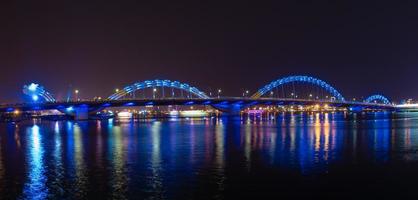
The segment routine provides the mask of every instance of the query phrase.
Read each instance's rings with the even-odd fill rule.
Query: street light
[[[245,90],[242,94],[243,97],[247,96],[249,92],[248,90]]]
[[[74,92],[76,95],[76,101],[80,100],[79,99],[79,95],[77,94],[79,94],[79,90],[77,88]]]
[[[218,89],[218,98],[220,98],[220,95],[222,91],[221,89]]]
[[[153,99],[155,99],[157,90],[155,87],[153,90]]]
[[[115,92],[118,93],[119,91],[118,87],[117,89],[116,87]]]

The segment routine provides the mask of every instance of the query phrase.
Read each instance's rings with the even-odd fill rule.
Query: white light
[[[180,111],[180,115],[184,117],[202,117],[207,116],[207,112],[206,112],[202,110],[188,110],[186,111]]]
[[[30,91],[36,91],[36,90],[38,86],[38,84],[32,83],[31,83],[28,88]]]
[[[170,110],[170,114],[171,116],[175,116],[179,115],[179,111],[175,110],[171,111]]]
[[[396,107],[401,108],[418,108],[418,104],[403,104],[399,105],[396,105]]]
[[[38,101],[39,97],[37,95],[33,95],[32,98],[33,101]]]
[[[132,113],[128,112],[120,112],[117,114],[118,118],[132,118]]]

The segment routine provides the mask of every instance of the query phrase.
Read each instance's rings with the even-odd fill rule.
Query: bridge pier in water
[[[245,108],[244,107],[242,104],[217,104],[212,106],[214,107],[214,108],[222,112],[222,116],[239,116],[241,111]]]
[[[74,110],[74,119],[77,120],[88,120],[89,118],[89,111],[88,106],[78,106],[80,107],[75,107]]]

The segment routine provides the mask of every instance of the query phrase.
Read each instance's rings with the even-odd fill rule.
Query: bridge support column
[[[239,116],[242,109],[243,109],[243,105],[239,104],[235,104],[221,105],[217,104],[219,105],[213,105],[214,108],[221,111],[222,112],[222,116]]]
[[[79,106],[81,107],[77,107],[74,109],[75,117],[74,115],[75,120],[87,120],[89,116],[88,112],[89,113],[88,109],[89,110],[87,106]]]

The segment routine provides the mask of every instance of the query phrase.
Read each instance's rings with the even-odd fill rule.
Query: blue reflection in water
[[[79,124],[71,122],[67,122],[67,156],[69,168],[69,174],[72,184],[70,188],[68,188],[73,195],[78,199],[85,198],[86,192],[86,185],[88,181],[86,173],[84,157],[83,145],[82,136],[83,133]]]
[[[103,167],[103,158],[102,160],[103,154],[103,148],[102,123],[101,121],[97,120],[96,123],[96,133],[97,135],[95,139],[96,142],[95,147],[96,150],[95,155],[95,163],[99,169]]]
[[[294,114],[278,114],[274,120],[261,119],[255,116],[244,116],[241,121],[228,118],[218,118],[207,120],[150,120],[122,122],[118,120],[111,120],[88,122],[44,122],[35,126],[31,123],[8,130],[8,134],[0,134],[0,190],[4,190],[1,184],[16,191],[23,191],[23,195],[17,193],[15,197],[37,199],[52,198],[82,199],[98,196],[108,199],[146,198],[157,199],[197,199],[199,194],[207,194],[208,198],[224,198],[232,188],[246,187],[245,191],[256,184],[270,184],[267,188],[284,187],[291,182],[295,185],[306,177],[314,178],[327,174],[331,179],[340,177],[335,175],[336,170],[346,171],[359,164],[370,167],[395,163],[402,167],[413,161],[418,161],[418,118],[395,118],[386,114],[365,115],[361,114],[316,113]],[[14,174],[25,174],[25,180],[11,179]],[[15,155],[12,162],[6,162],[10,155]],[[354,173],[355,178],[363,178]],[[313,185],[303,185],[307,188]]]
[[[326,167],[329,163],[338,159],[342,151],[342,147],[343,133],[338,132],[340,128],[338,123],[332,120],[335,116],[327,113],[323,114],[318,113],[314,114],[291,114],[283,116],[278,116],[274,131],[270,125],[263,125],[262,128],[268,131],[261,131],[261,134],[256,134],[259,138],[258,149],[264,149],[270,156],[270,163],[287,168],[300,169],[302,174],[327,171]],[[254,135],[257,131],[247,129],[246,135],[250,134]],[[248,150],[248,147],[243,148]]]
[[[29,149],[27,157],[28,157],[28,166],[29,170],[27,179],[29,179],[24,186],[23,190],[23,194],[24,198],[35,199],[45,199],[48,194],[48,189],[46,185],[47,178],[44,166],[44,152],[42,144],[42,135],[40,134],[40,130],[39,126],[35,125],[27,130],[27,134],[29,135],[28,140],[28,147]]]
[[[245,122],[244,135],[244,155],[246,160],[245,161],[246,167],[248,172],[249,171],[251,170],[251,155],[252,151],[251,147],[252,139],[252,131],[253,125],[252,127],[251,122],[249,119],[246,124]]]
[[[84,194],[85,192],[85,187],[87,180],[85,169],[85,165],[83,156],[83,152],[82,131],[79,125],[78,124],[74,124],[74,133],[73,131],[74,137],[74,146],[76,173],[76,185],[79,191],[79,194]]]
[[[162,165],[161,154],[161,122],[157,121],[154,121],[151,126],[151,143],[152,147],[151,154],[151,173],[149,177],[148,178],[148,182],[153,190],[153,193],[152,198],[160,199],[164,198],[163,182],[162,175],[162,168],[161,163]]]
[[[109,125],[110,133],[113,137],[109,137],[109,145],[111,156],[112,163],[113,167],[112,171],[113,175],[111,176],[112,198],[115,199],[126,199],[127,185],[128,180],[125,162],[126,162],[126,149],[127,143],[124,143],[124,139],[122,129],[120,126]]]
[[[55,122],[54,129],[54,144],[53,161],[54,159],[53,166],[53,171],[52,171],[54,175],[52,181],[52,186],[57,196],[62,196],[64,193],[64,187],[63,183],[64,179],[64,167],[62,161],[62,144],[60,124],[59,122]]]
[[[374,131],[370,134],[371,138],[369,143],[372,148],[373,146],[373,152],[375,152],[375,155],[373,156],[376,161],[383,162],[387,162],[389,158],[389,151],[390,133],[391,127],[388,119],[376,119],[369,125]]]
[[[224,130],[228,127],[224,126],[222,119],[218,121],[215,132],[215,168],[214,166],[216,182],[218,186],[219,191],[224,191],[225,187],[225,140],[225,134]],[[218,199],[221,197],[218,195],[214,198]]]

